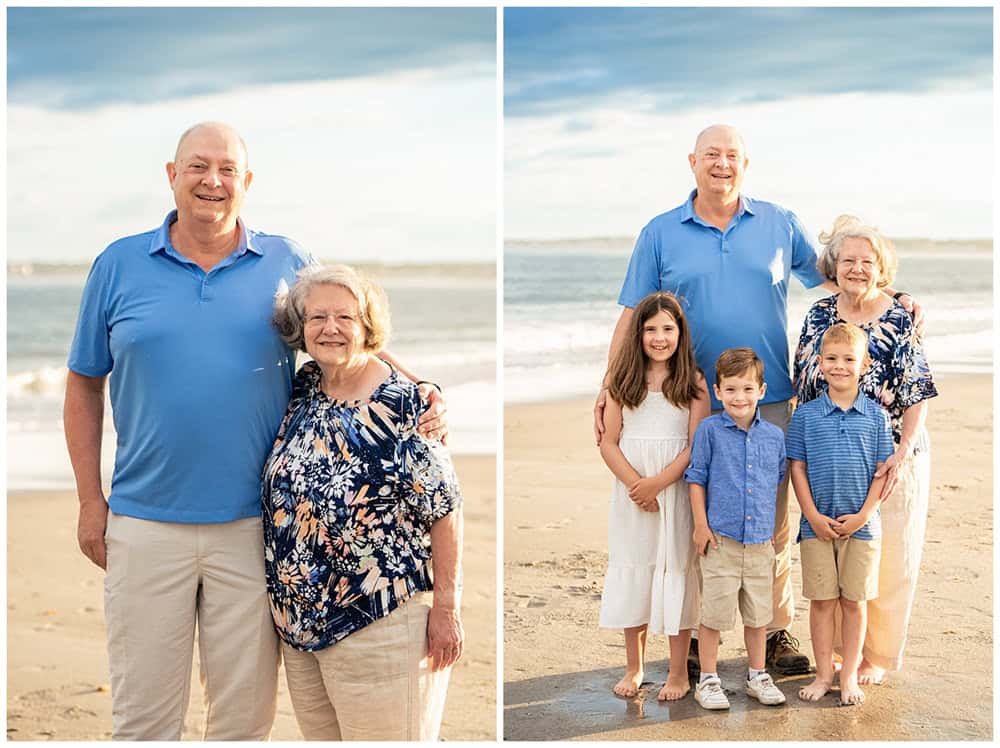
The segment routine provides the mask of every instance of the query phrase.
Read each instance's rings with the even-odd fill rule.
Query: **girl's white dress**
[[[696,559],[692,541],[693,523],[687,483],[682,478],[658,494],[659,512],[642,511],[629,497],[627,487],[615,480],[609,515],[609,562],[601,601],[600,627],[618,629],[649,624],[650,633],[678,634],[681,629],[697,628],[700,602]],[[650,392],[636,409],[623,408],[623,425],[618,444],[626,459],[645,478],[659,473],[687,447],[689,411],[670,404],[660,391]]]

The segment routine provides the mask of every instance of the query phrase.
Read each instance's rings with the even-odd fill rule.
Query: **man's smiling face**
[[[737,196],[740,191],[748,163],[742,138],[737,131],[729,127],[717,126],[705,130],[699,137],[695,147],[695,152],[689,155],[689,162],[695,177],[699,196],[717,195],[724,198]]]
[[[236,224],[252,175],[247,168],[247,159],[244,147],[237,133],[223,126],[205,125],[197,128],[188,134],[179,145],[174,161],[167,164],[167,173],[175,199],[179,221],[217,224],[222,230],[231,230]]]

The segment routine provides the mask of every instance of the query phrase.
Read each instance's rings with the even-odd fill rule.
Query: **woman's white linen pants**
[[[260,517],[215,524],[183,524],[142,520],[109,512],[106,534],[108,564],[105,580],[105,601],[112,700],[113,738],[127,740],[180,740],[189,698],[195,629],[197,624],[200,660],[200,676],[206,709],[203,737],[208,740],[267,740],[275,715],[279,648],[267,601],[262,530]]]
[[[451,668],[431,673],[427,656],[427,621],[433,593],[423,592],[415,595],[392,612],[328,647],[314,652],[303,652],[282,644],[288,687],[296,718],[305,740],[392,741],[437,741]]]
[[[929,503],[931,454],[928,446],[923,451],[904,460],[899,466],[896,486],[892,493],[879,507],[882,528],[881,557],[879,568],[879,597],[867,602],[867,629],[862,655],[873,665],[890,671],[901,670],[909,622],[916,593],[926,529]],[[836,651],[840,652],[841,641],[840,618],[838,614],[835,635]]]

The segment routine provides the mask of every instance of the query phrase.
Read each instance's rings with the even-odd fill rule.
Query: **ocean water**
[[[496,278],[493,264],[365,267],[385,288],[391,305],[393,332],[388,348],[405,366],[422,377],[440,383],[445,391],[451,435],[449,439],[453,454],[491,454],[496,452]],[[63,439],[61,411],[66,377],[66,363],[86,274],[86,267],[9,267],[7,294],[7,381],[8,489],[65,489],[75,486]],[[101,475],[108,485],[112,470],[115,438],[108,405],[106,411]]]
[[[609,340],[620,312],[617,300],[632,248],[629,238],[590,241],[508,242],[504,256],[504,401],[510,403],[540,401],[596,394],[605,370]],[[964,242],[940,242],[914,240],[897,242],[899,265],[894,287],[913,293],[929,315],[923,340],[934,373],[992,372],[992,243],[988,241]],[[828,293],[821,289],[806,290],[794,277],[790,283],[788,310],[790,351],[794,351],[805,312],[814,301]]]

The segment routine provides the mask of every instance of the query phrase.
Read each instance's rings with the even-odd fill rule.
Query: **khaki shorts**
[[[709,545],[707,554],[699,557],[702,586],[701,625],[719,631],[730,631],[735,625],[737,603],[745,627],[758,628],[768,625],[772,618],[772,592],[775,555],[771,540],[759,544],[745,545],[728,537],[714,534],[718,550]]]
[[[878,585],[881,539],[865,540],[848,537],[834,540],[824,540],[816,538],[803,539],[800,544],[804,597],[811,600],[827,600],[841,598],[857,602],[866,601],[878,597]]]

